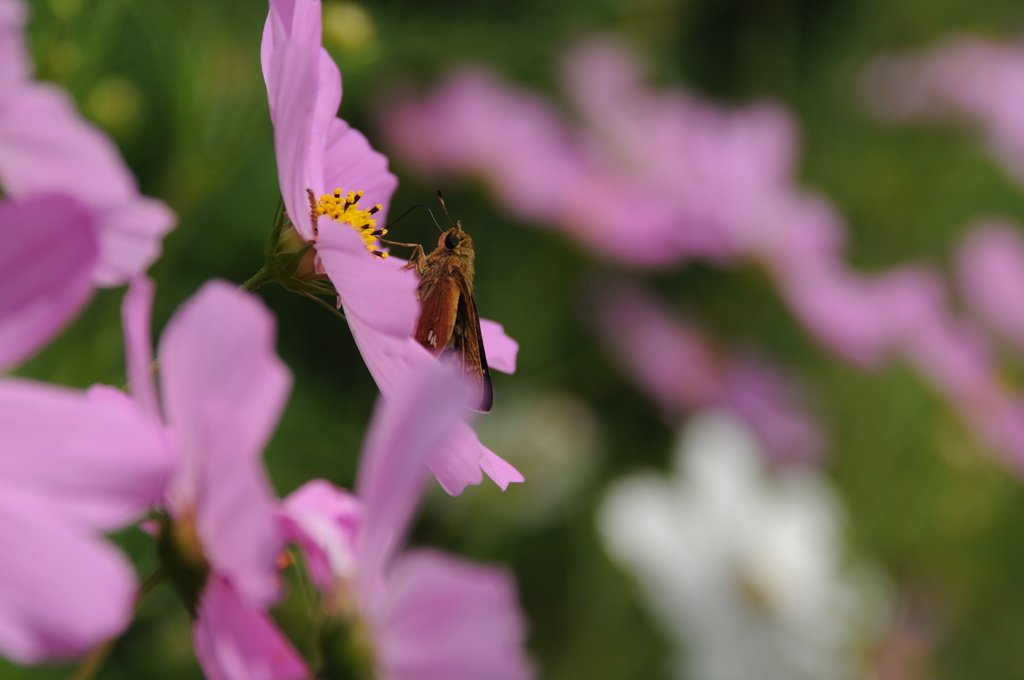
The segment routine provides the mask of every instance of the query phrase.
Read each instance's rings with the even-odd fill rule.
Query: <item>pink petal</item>
[[[78,655],[124,630],[130,621],[136,585],[134,570],[130,562],[105,540],[79,531],[43,499],[15,486],[0,490],[0,551],[5,557],[0,563],[0,653],[18,663],[30,664]]]
[[[415,293],[420,281],[413,271],[401,269],[405,263],[399,258],[381,259],[370,254],[353,227],[324,218],[320,222],[320,238],[317,244],[317,251],[323,266],[339,294],[350,326],[360,328],[368,341],[382,334],[404,339],[412,336],[419,313],[419,305]]]
[[[1018,114],[1024,102],[1024,52],[1019,43],[1004,43],[966,35],[953,37],[924,53],[915,55],[884,55],[876,59],[866,73],[867,99],[874,112],[882,117],[897,121],[922,117],[974,123],[984,132],[991,154],[1003,164],[1019,183],[1024,182],[1024,128]]]
[[[463,424],[472,391],[457,372],[449,366],[433,361],[409,375],[400,389],[378,404],[364,446],[357,479],[356,491],[364,512],[358,535],[359,576],[367,588],[373,588],[392,552],[403,542],[415,508],[419,505],[428,473],[427,463],[436,457],[452,436],[453,429]]]
[[[886,291],[886,278],[882,276],[872,278],[859,275],[845,269],[845,265],[837,262],[833,265],[793,268],[786,273],[781,285],[783,295],[794,312],[808,328],[830,349],[850,361],[868,368],[879,366],[884,360],[895,339],[896,329],[887,308],[889,295]]]
[[[25,6],[20,0],[0,0],[0,101],[18,84],[30,77],[31,66],[23,34],[27,13]]]
[[[487,474],[502,490],[506,489],[509,483],[524,481],[524,477],[513,467],[482,444],[474,430],[469,425],[463,424],[454,429],[452,438],[438,454],[431,458],[429,465],[431,470],[444,490],[451,495],[460,495],[466,486],[478,484],[482,481],[482,472]]]
[[[70,524],[97,529],[111,529],[122,526],[162,499],[164,484],[173,460],[164,442],[162,428],[144,415],[130,398],[112,388],[96,388],[89,394],[26,380],[6,379],[0,383],[0,479],[25,491],[47,498],[53,513],[61,514]]]
[[[483,445],[471,427],[463,423],[455,428],[452,440],[442,448],[440,452],[429,461],[430,468],[445,491],[452,495],[459,495],[467,485],[479,484],[482,480],[481,469],[504,490],[510,482],[524,482],[522,475],[514,468]],[[411,374],[437,361],[413,338],[400,338],[374,333],[363,324],[356,322],[350,316],[349,323],[353,336],[368,367],[384,397],[388,398],[396,391],[400,390]]]
[[[955,404],[966,405],[979,400],[984,407],[993,395],[1002,391],[994,382],[995,372],[990,351],[981,333],[970,324],[957,319],[948,313],[945,286],[938,272],[920,268],[912,271],[908,266],[904,272],[904,301],[893,315],[895,325],[899,330],[900,349],[906,360],[920,372],[923,377]]]
[[[289,218],[305,241],[313,240],[314,233],[307,190],[313,188],[307,169],[308,141],[312,133],[312,117],[316,105],[317,67],[314,55],[295,42],[286,40],[275,32],[276,48],[273,53],[268,80],[268,95],[271,109],[274,113],[274,143],[282,196]],[[274,31],[284,30],[274,21]]]
[[[283,503],[283,520],[289,541],[297,543],[303,548],[309,573],[318,587],[325,590],[331,587],[339,577],[349,577],[356,572],[355,541],[356,530],[362,517],[362,506],[356,497],[324,480],[315,479],[308,482],[288,496]]]
[[[506,461],[479,442],[475,432],[473,432],[473,441],[467,441],[467,449],[477,448],[479,455],[478,464],[485,474],[504,491],[510,483],[520,483],[525,481],[523,475]],[[449,490],[442,481],[442,485],[452,496],[462,492],[460,487],[457,492]],[[439,482],[442,479],[438,475]]]
[[[744,420],[761,442],[770,461],[776,464],[808,465],[821,461],[825,439],[820,427],[802,406],[801,395],[793,378],[781,369],[764,361],[742,358],[738,361],[732,360],[726,370],[723,401],[727,406]]]
[[[1024,347],[1024,238],[1018,226],[1010,223],[993,221],[974,225],[959,247],[957,255],[957,272],[961,288],[967,300],[985,321],[1019,347]]]
[[[174,217],[163,205],[140,196],[134,179],[111,140],[97,128],[80,117],[69,97],[56,87],[31,83],[17,88],[0,109],[0,183],[9,197],[18,198],[57,192],[70,194],[97,211],[101,261],[96,273],[96,283],[103,286],[122,284],[129,274],[142,272],[159,254],[159,240],[173,225]]]
[[[209,282],[175,314],[167,326],[160,345],[163,402],[169,425],[175,427],[183,457],[169,493],[175,512],[194,510],[204,551],[214,571],[230,578],[240,593],[254,603],[265,604],[277,594],[275,558],[281,546],[272,491],[261,464],[260,455],[282,412],[290,386],[290,375],[274,351],[274,319],[261,303],[225,282]]]
[[[362,357],[382,394],[387,398],[400,388],[410,374],[418,368],[436,361],[421,345],[410,337],[399,338],[394,336],[375,332],[372,328],[349,315],[349,326]]]
[[[327,139],[327,149],[324,162],[324,189],[328,192],[340,188],[344,191],[364,191],[364,196],[359,205],[365,209],[377,204],[382,205],[382,210],[375,215],[379,228],[387,223],[388,206],[398,183],[397,177],[388,171],[388,159],[382,154],[374,150],[364,136],[341,119],[333,119]]]
[[[641,292],[625,286],[606,286],[594,298],[600,302],[599,326],[611,352],[640,386],[650,392],[666,415],[674,419],[692,409],[711,406],[728,408],[744,418],[760,438],[774,461],[782,463],[811,462],[821,454],[822,436],[818,427],[801,406],[796,387],[782,370],[765,362],[731,355],[715,345],[700,330],[669,314]]]
[[[535,674],[523,650],[527,627],[518,606],[513,579],[504,571],[476,565],[431,551],[421,550],[404,554],[397,560],[388,578],[388,599],[385,605],[372,613],[380,668],[389,680],[524,680]]]
[[[384,129],[398,152],[424,172],[481,176],[491,185],[505,207],[516,215],[547,225],[556,225],[602,257],[642,266],[666,266],[689,255],[719,261],[736,256],[760,222],[764,205],[789,192],[798,139],[792,118],[783,108],[765,103],[737,111],[711,105],[685,92],[656,92],[645,86],[642,67],[629,51],[616,44],[596,42],[571,51],[566,84],[587,126],[575,129],[539,96],[507,85],[485,72],[459,72],[424,100],[391,102],[384,111]]]
[[[329,131],[334,124],[341,98],[341,77],[336,64],[320,43],[320,2],[301,1],[295,2],[273,2],[265,28],[261,55],[274,125],[280,179],[288,210],[301,235],[309,241],[313,238],[312,224],[307,227],[309,208],[307,189],[317,198],[325,191],[324,168]],[[282,83],[282,77],[290,82]]]
[[[509,210],[528,219],[550,221],[560,214],[565,194],[570,191],[582,171],[580,153],[572,133],[561,121],[552,107],[540,97],[505,87],[487,72],[466,70],[452,75],[435,94],[419,101],[396,99],[382,107],[382,125],[391,146],[408,163],[427,174],[458,172],[483,176],[492,184]]]
[[[4,244],[0,251],[0,368],[11,366],[29,356],[54,336],[90,298],[93,290],[92,275],[98,256],[91,215],[69,197],[51,195],[20,201],[0,201],[0,238]]]
[[[789,189],[796,152],[796,130],[790,115],[780,107],[762,103],[739,111],[713,106],[684,91],[654,91],[644,83],[644,68],[637,57],[618,43],[595,40],[569,51],[564,82],[592,130],[593,156],[589,190],[575,192],[573,210],[580,222],[576,235],[606,255],[616,257],[613,242],[626,240],[622,235],[635,233],[634,223],[642,229],[638,245],[648,245],[647,250],[625,249],[618,257],[643,264],[665,264],[687,254],[718,260],[735,254],[751,224],[759,223],[763,205]],[[618,189],[608,193],[624,203],[601,215],[594,211],[594,198],[613,186]],[[631,222],[628,206],[641,206],[639,213]],[[605,177],[603,184],[593,180]]]
[[[314,51],[317,68],[317,78],[316,99],[311,119],[309,137],[307,141],[306,170],[314,195],[318,197],[328,189],[324,184],[324,169],[329,131],[335,121],[341,101],[341,76],[337,66],[324,48],[319,47]]]
[[[272,0],[264,30],[261,46],[261,63],[265,80],[269,83],[270,79],[269,75],[272,69],[271,64],[276,47],[282,38],[287,38],[310,52],[318,50],[321,45],[321,22],[322,8],[319,0]],[[279,25],[276,34],[273,24],[275,20]]]
[[[195,654],[208,680],[301,680],[310,676],[302,658],[265,612],[252,606],[223,578],[211,576],[201,598],[194,630]]]
[[[520,344],[505,334],[502,324],[486,319],[480,319],[481,333],[487,357],[489,368],[513,375],[516,369],[516,360]]]
[[[675,319],[639,290],[623,286],[608,286],[600,289],[594,297],[598,305],[598,326],[611,354],[637,384],[651,395],[663,412],[672,416],[717,401],[723,389],[721,359],[712,343],[696,328],[680,319]]]
[[[151,332],[151,312],[155,291],[152,281],[144,277],[139,277],[132,282],[122,301],[122,319],[125,337],[125,348],[127,372],[130,390],[143,412],[150,415],[158,422],[162,421],[157,398],[155,382],[152,372],[153,354]]]
[[[138,196],[132,200],[103,211],[100,216],[100,228],[98,232],[101,258],[94,275],[95,284],[100,287],[109,287],[121,285],[145,271],[149,265],[157,260],[162,251],[161,238],[176,225],[176,216],[163,202],[143,196]]]

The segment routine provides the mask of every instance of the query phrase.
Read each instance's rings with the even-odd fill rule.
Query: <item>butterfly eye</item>
[[[446,249],[452,250],[458,247],[460,243],[459,238],[454,234],[447,234],[444,241]]]

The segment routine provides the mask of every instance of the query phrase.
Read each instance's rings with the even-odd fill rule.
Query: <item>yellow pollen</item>
[[[316,214],[330,217],[337,221],[348,224],[358,232],[369,251],[382,259],[387,257],[388,253],[379,249],[378,237],[387,234],[387,229],[377,229],[376,220],[372,216],[383,208],[379,203],[367,210],[362,210],[357,206],[363,195],[363,191],[349,191],[345,195],[339,187],[331,194],[322,194],[316,204]]]

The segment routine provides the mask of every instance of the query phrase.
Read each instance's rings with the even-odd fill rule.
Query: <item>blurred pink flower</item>
[[[65,195],[36,196],[23,201],[0,201],[0,237],[5,245],[0,250],[0,371],[28,357],[53,337],[90,298],[94,289],[92,279],[98,255],[92,215],[75,201]]]
[[[27,9],[21,0],[0,0],[0,92],[6,92],[30,76],[31,69],[28,52],[24,39],[23,28],[26,22]]]
[[[649,208],[657,204],[666,214],[657,239],[647,239],[642,231],[635,235],[639,243],[660,251],[659,242],[664,239],[677,260],[690,256],[720,260],[744,254],[751,249],[749,231],[759,225],[766,205],[793,191],[792,178],[797,152],[797,133],[791,115],[781,106],[764,102],[742,109],[727,109],[682,91],[656,92],[646,84],[643,63],[619,43],[598,40],[580,44],[566,55],[562,83],[588,129],[588,146],[593,152],[587,190],[572,192],[569,198],[579,231],[601,221],[600,206],[611,203],[609,214],[621,214],[617,242],[631,238],[630,208]]]
[[[844,357],[865,365],[879,365],[891,341],[888,317],[876,305],[889,292],[884,279],[869,279],[850,272],[841,260],[846,227],[827,200],[800,190],[793,181],[798,146],[796,126],[784,108],[762,103],[739,111],[719,107],[680,91],[654,92],[644,84],[639,61],[620,45],[592,40],[567,54],[563,82],[585,126],[571,129],[538,96],[517,91],[482,73],[459,73],[423,100],[403,99],[387,107],[382,123],[394,146],[422,171],[480,173],[494,186],[505,206],[526,219],[549,221],[603,256],[632,264],[666,266],[694,256],[725,263],[744,258],[761,263],[776,280],[784,298],[814,334]],[[532,174],[537,186],[515,178]],[[544,208],[536,214],[522,212],[535,204]]]
[[[721,405],[742,419],[761,442],[770,461],[779,465],[805,465],[819,462],[824,452],[825,438],[824,433],[805,407],[805,398],[794,376],[764,359],[740,354],[732,358],[725,368],[723,395]]]
[[[866,368],[878,368],[894,357],[906,334],[900,319],[908,305],[914,305],[918,291],[918,267],[906,265],[873,275],[860,274],[848,268],[840,259],[834,262],[810,263],[777,273],[776,278],[782,295],[800,321],[827,347],[847,360]]]
[[[884,360],[899,360],[910,366],[985,444],[993,449],[1012,469],[1024,470],[1024,395],[1003,384],[998,367],[985,336],[971,320],[959,317],[951,311],[944,281],[938,273],[924,266],[906,265],[872,276],[864,276],[845,271],[841,265],[837,270],[817,278],[807,276],[808,272],[795,272],[789,282],[799,282],[792,290],[800,297],[791,298],[791,304],[804,323],[831,347],[848,358],[869,367],[880,367]]]
[[[95,284],[103,287],[121,285],[147,268],[159,254],[160,240],[174,225],[175,217],[163,203],[140,195],[135,180],[111,140],[95,126],[80,117],[69,97],[57,87],[28,80],[28,60],[20,33],[25,13],[21,4],[7,0],[8,6],[0,15],[5,24],[0,30],[0,54],[11,60],[0,68],[0,183],[8,200],[21,200],[43,194],[63,193],[73,197],[94,213],[100,257],[93,275]]]
[[[625,286],[606,287],[597,298],[599,329],[612,354],[637,384],[649,393],[665,415],[673,421],[690,412],[709,407],[724,408],[743,419],[760,440],[769,458],[778,464],[815,462],[821,458],[823,446],[823,433],[801,404],[802,398],[793,378],[763,360],[728,353],[716,347],[704,333],[680,319],[671,316],[651,299],[639,291]]]
[[[420,367],[392,398],[378,405],[361,458],[355,496],[318,479],[308,483],[286,499],[284,521],[294,540],[304,548],[313,578],[323,592],[328,613],[342,618],[352,629],[368,629],[363,658],[373,659],[378,674],[391,680],[414,680],[431,677],[459,680],[482,678],[517,680],[533,676],[523,650],[525,626],[516,603],[514,583],[506,573],[426,549],[400,551],[422,496],[428,474],[426,465],[446,443],[464,416],[471,391],[450,368],[433,362]]]
[[[201,601],[194,634],[195,651],[208,680],[296,680],[308,678],[310,673],[302,659],[268,616],[259,608],[239,594],[230,581],[216,574],[211,574]]]
[[[1010,460],[1024,462],[1024,400],[999,385],[995,366],[975,328],[951,314],[939,276],[913,263],[874,273],[857,272],[845,262],[846,224],[827,199],[801,189],[795,180],[798,146],[796,125],[784,108],[764,103],[737,110],[718,106],[682,91],[656,91],[645,84],[641,62],[621,45],[593,40],[567,54],[562,81],[582,124],[571,126],[539,95],[515,89],[481,70],[457,72],[431,94],[419,99],[397,95],[382,111],[382,126],[393,147],[420,172],[481,175],[513,215],[559,229],[602,257],[631,265],[670,266],[694,256],[727,266],[744,260],[762,265],[793,314],[827,349],[864,368],[879,368],[896,359],[908,362],[988,442]],[[884,58],[871,71],[872,102],[896,117],[954,110],[981,119],[1000,157],[1024,179],[1024,126],[1018,125],[1024,90],[1024,50],[963,39],[922,58]],[[618,357],[669,413],[712,404],[746,409],[751,426],[766,438],[794,439],[790,450],[814,449],[814,427],[786,426],[786,438],[774,431],[759,405],[789,404],[787,398],[724,396],[726,380],[742,394],[769,391],[761,378],[740,379],[688,328],[652,321],[651,309],[616,303],[602,325]],[[1001,254],[1000,280],[1012,282],[1012,251]],[[992,317],[998,298],[994,290],[980,309]],[[778,414],[776,422],[801,422]],[[1004,310],[1001,330],[1010,333]]]
[[[341,98],[340,73],[321,44],[320,1],[300,0],[290,3],[274,0],[266,23],[261,55],[271,108],[282,193],[289,217],[304,242],[315,241],[318,270],[325,272],[333,284],[358,347],[382,394],[389,399],[415,366],[435,359],[412,338],[420,308],[415,293],[420,280],[412,270],[403,270],[404,260],[373,256],[355,227],[311,210],[309,192],[315,197],[332,190],[364,191],[363,200],[381,205],[373,217],[383,223],[397,180],[387,169],[387,158],[372,149],[364,136],[335,117]],[[482,469],[503,489],[523,476],[482,444],[468,425],[457,425],[459,436],[429,464],[448,493],[459,494],[467,485],[482,482]],[[514,369],[517,344],[502,333],[499,325],[488,322],[492,365],[496,370]]]
[[[1024,397],[1003,383],[985,335],[969,320],[955,317],[949,312],[945,287],[937,274],[922,269],[907,275],[907,293],[898,323],[902,330],[899,349],[902,356],[950,406],[984,443],[996,450],[1010,467],[1024,472]]]
[[[430,96],[419,100],[395,94],[382,108],[382,125],[392,147],[421,174],[473,174],[487,180],[507,210],[522,218],[550,225],[560,223],[566,190],[581,180],[585,170],[585,154],[575,133],[562,123],[553,107],[536,94],[514,89],[483,69],[465,69],[454,74]]]
[[[112,142],[100,130],[80,117],[69,97],[57,87],[29,80],[30,63],[23,35],[26,8],[19,0],[5,0],[0,6],[0,184],[5,200],[0,201],[0,237],[10,250],[4,253],[4,263],[18,266],[4,267],[0,291],[0,368],[22,360],[48,340],[88,301],[93,285],[104,287],[120,285],[149,266],[159,254],[161,237],[174,225],[174,216],[163,203],[139,195],[136,183]]]
[[[5,558],[0,563],[0,653],[19,663],[28,664],[75,656],[124,631],[131,619],[137,586],[134,566],[101,534],[127,526],[160,500],[173,458],[161,431],[131,400],[112,388],[95,387],[86,393],[19,379],[2,379],[0,387],[0,549]]]
[[[603,257],[635,265],[666,266],[692,256],[720,261],[744,252],[764,203],[789,190],[796,151],[796,133],[790,117],[782,108],[764,103],[741,111],[728,111],[681,92],[653,93],[645,87],[637,60],[619,44],[592,40],[567,55],[563,81],[585,126],[573,129],[538,95],[514,89],[479,69],[456,72],[431,95],[419,100],[398,96],[383,109],[382,125],[393,147],[421,172],[473,174],[482,176],[494,189],[505,208],[521,218],[557,227]]]
[[[899,275],[864,276],[851,271],[842,260],[847,228],[827,200],[799,189],[794,180],[798,146],[796,124],[782,107],[764,103],[737,110],[717,106],[682,91],[654,91],[645,84],[639,60],[619,44],[593,40],[567,54],[562,81],[584,125],[572,129],[539,97],[503,85],[494,77],[475,72],[458,73],[424,100],[402,99],[386,108],[382,123],[395,148],[422,171],[480,173],[494,187],[505,206],[526,219],[549,221],[603,256],[631,264],[672,265],[692,256],[727,263],[743,259],[760,263],[774,279],[782,296],[807,328],[832,350],[863,366],[879,366],[894,343],[893,309],[902,294]],[[533,173],[536,185],[517,179]],[[543,207],[535,214],[523,211],[534,205]]]
[[[1020,183],[1024,183],[1024,125],[1020,113],[1024,105],[1024,45],[997,42],[977,37],[961,36],[949,39],[928,51],[918,54],[895,53],[879,56],[865,72],[866,102],[878,116],[896,121],[924,118],[966,120],[980,128],[990,151]]]
[[[161,238],[174,226],[175,216],[163,203],[140,195],[134,179],[111,141],[99,130],[79,117],[71,101],[64,92],[50,85],[26,82],[5,93],[0,93],[0,183],[8,199],[18,201],[41,195],[63,194],[73,197],[94,214],[96,222],[95,232],[99,248],[99,258],[93,274],[94,284],[103,287],[122,285],[131,277],[144,271],[159,255]]]
[[[1024,352],[1024,237],[1019,226],[1005,221],[988,220],[975,223],[961,240],[956,257],[956,267],[960,288],[966,301],[974,312],[1020,351]]]
[[[166,502],[177,541],[193,551],[193,558],[209,571],[199,602],[195,633],[196,654],[207,675],[216,680],[305,678],[305,664],[264,612],[280,593],[277,559],[285,544],[276,521],[277,503],[261,463],[260,455],[278,421],[290,387],[290,375],[274,351],[274,318],[258,301],[224,282],[209,282],[170,319],[158,348],[161,364],[160,401],[149,370],[152,354],[148,331],[153,289],[145,280],[135,282],[123,302],[131,392],[156,423],[162,419],[176,445],[179,461],[167,484]]]

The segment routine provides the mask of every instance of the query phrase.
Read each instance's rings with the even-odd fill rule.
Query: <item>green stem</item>
[[[347,321],[345,315],[336,308],[323,300],[312,294],[304,292],[300,293],[309,299],[325,308],[328,311],[343,320]]]
[[[272,282],[273,278],[265,265],[257,273],[239,287],[247,292],[252,292],[269,283]]]
[[[91,680],[104,664],[120,640],[120,635],[109,639],[92,649],[68,680]],[[133,614],[137,614],[144,600],[160,582],[163,577],[162,571],[158,569],[150,575],[140,588],[133,609]]]

